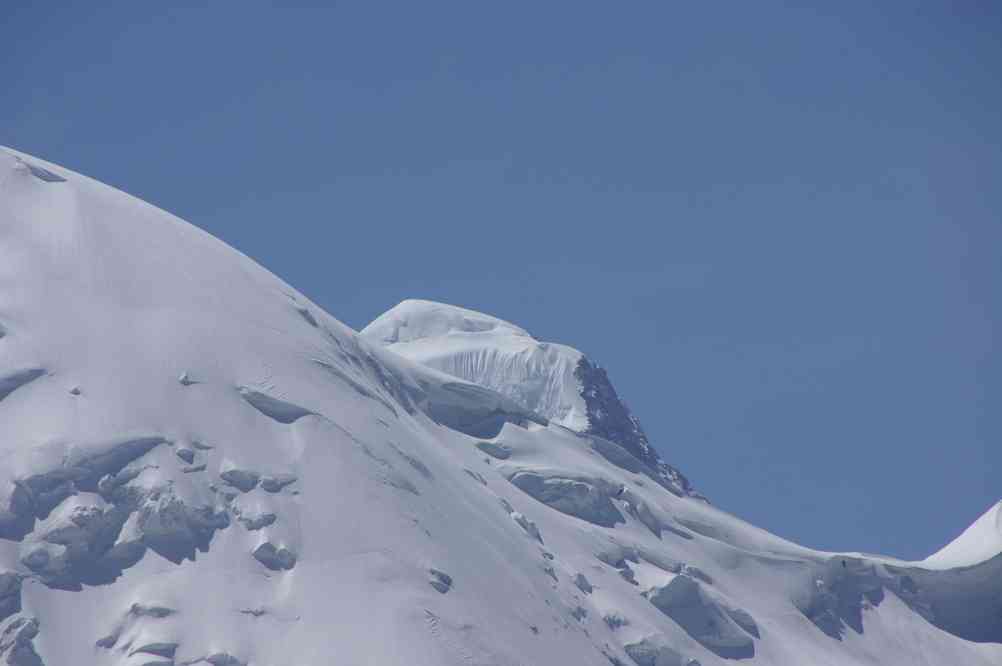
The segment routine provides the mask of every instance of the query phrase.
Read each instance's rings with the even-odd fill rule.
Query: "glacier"
[[[12,149],[2,149],[0,164],[0,662],[16,666],[121,665],[301,666],[310,664],[703,666],[742,663],[766,665],[1002,664],[1002,513],[996,504],[957,539],[923,561],[811,550],[773,535],[719,510],[657,451],[600,366],[572,347],[538,341],[517,325],[464,308],[421,300],[404,301],[357,333],[252,260],[177,217],[84,176]]]

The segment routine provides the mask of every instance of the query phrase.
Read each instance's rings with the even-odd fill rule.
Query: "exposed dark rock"
[[[653,478],[666,488],[680,495],[701,496],[694,492],[688,480],[675,468],[664,462],[650,443],[639,421],[619,397],[611,383],[605,370],[582,356],[575,370],[575,375],[581,386],[581,394],[586,404],[588,427],[586,433],[619,445],[653,472]],[[598,445],[599,452],[615,464],[629,468],[629,463],[607,446]]]
[[[657,454],[651,447],[638,419],[632,415],[628,408],[618,396],[604,369],[590,362],[586,357],[582,356],[575,370],[575,374],[581,385],[581,393],[586,405],[589,426],[587,432],[616,443],[623,447],[639,460],[650,464],[658,462]]]

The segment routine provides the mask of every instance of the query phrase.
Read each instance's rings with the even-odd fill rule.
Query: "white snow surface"
[[[394,352],[417,362],[501,392],[554,422],[577,431],[585,431],[588,426],[587,410],[575,369],[582,356],[581,352],[568,346],[537,341],[522,328],[489,315],[446,304],[414,299],[404,301],[379,317],[360,332],[362,336],[386,346]]]
[[[0,663],[18,666],[211,664],[215,666],[352,665],[720,665],[1002,664],[1002,564],[997,545],[978,548],[998,525],[998,509],[926,563],[822,552],[792,544],[699,500],[670,493],[613,444],[584,434],[567,369],[577,351],[533,341],[522,329],[483,314],[408,301],[375,322],[360,336],[253,261],[180,219],[81,175],[10,149],[0,153]]]
[[[943,569],[972,566],[990,559],[1002,553],[1002,501],[996,503],[958,537],[922,562],[925,566]]]

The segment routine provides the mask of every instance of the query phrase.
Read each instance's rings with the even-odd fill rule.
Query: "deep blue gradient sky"
[[[991,3],[829,3],[783,7],[770,3],[374,2],[282,10],[253,0],[174,8],[148,2],[42,3],[16,0],[0,9],[0,142],[93,176],[178,214],[247,253],[356,329],[405,297],[430,298],[479,309],[519,323],[542,339],[576,345],[604,366],[661,451],[719,506],[808,546],[924,557],[952,538],[1002,496],[1002,85],[1002,21]]]

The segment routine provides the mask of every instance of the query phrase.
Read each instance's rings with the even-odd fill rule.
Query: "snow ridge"
[[[934,554],[923,560],[923,564],[939,568],[950,568],[976,565],[1002,554],[1002,500],[991,507],[959,536]]]

